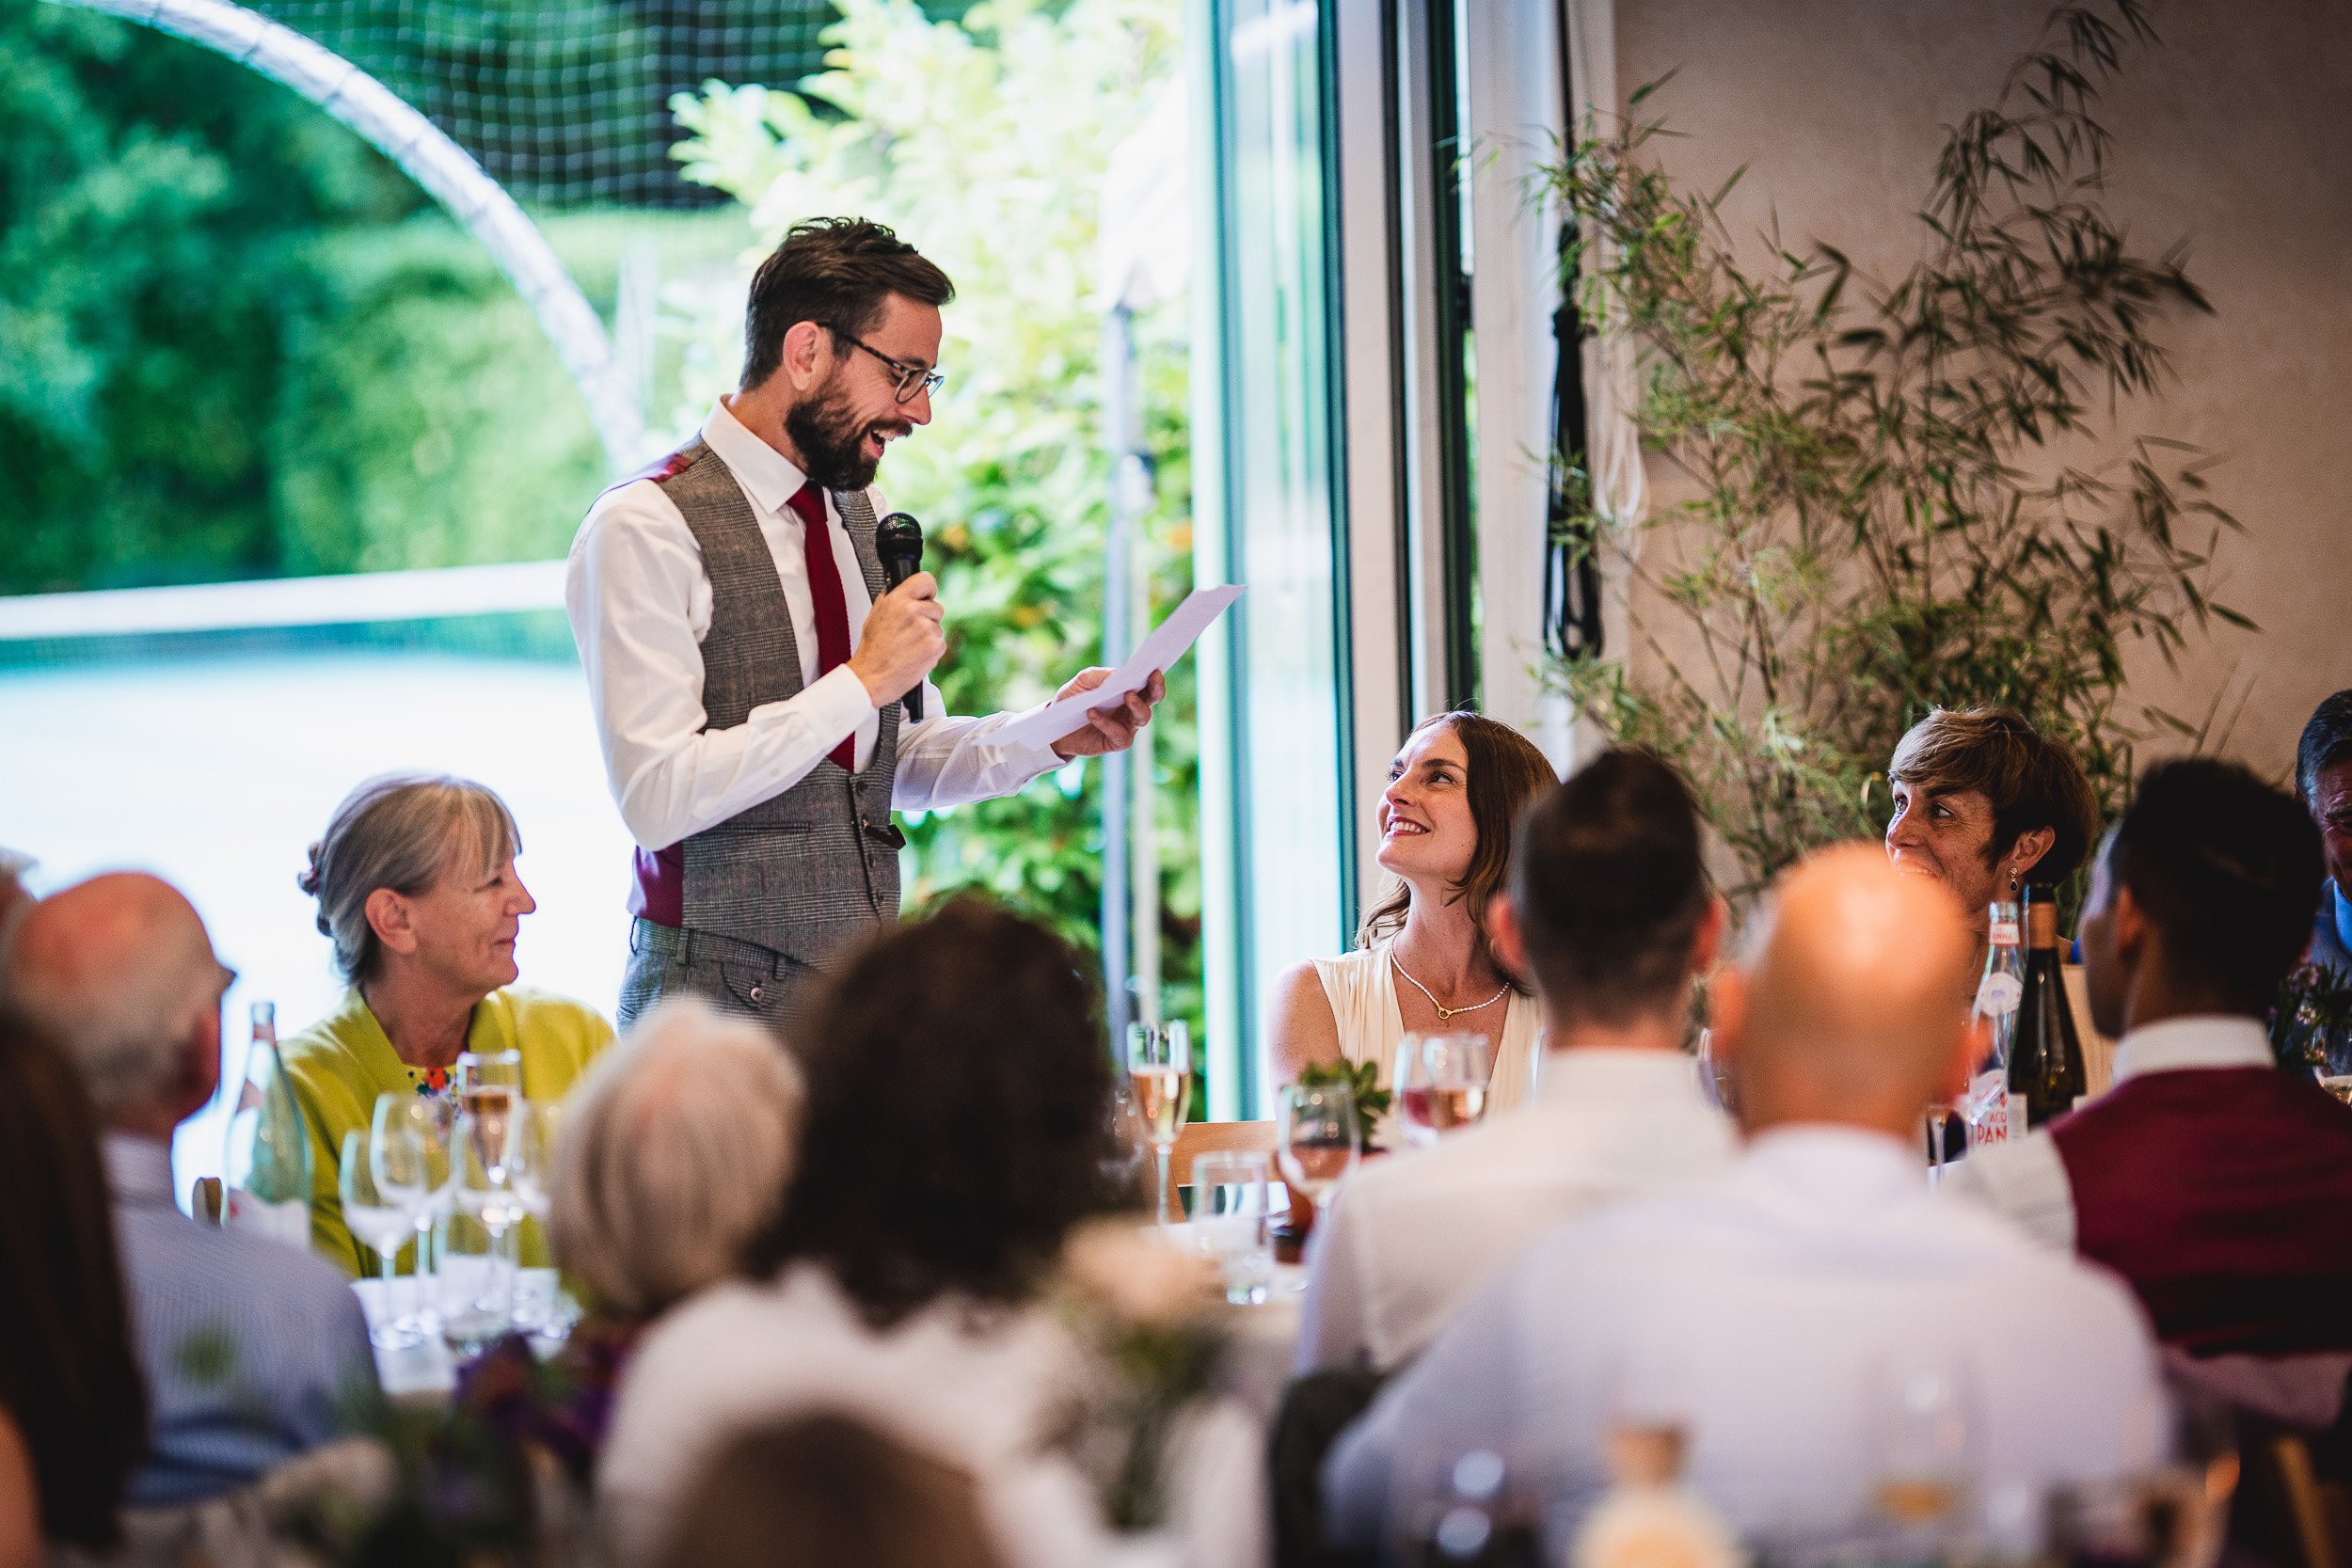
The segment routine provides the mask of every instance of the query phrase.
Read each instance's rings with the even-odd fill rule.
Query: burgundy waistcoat
[[[2053,1124],[2051,1132],[2073,1188],[2079,1254],[2116,1270],[2134,1286],[2163,1340],[2196,1355],[2352,1350],[2352,1112],[2311,1082],[2266,1067],[2166,1070],[2130,1078],[2094,1102]]]

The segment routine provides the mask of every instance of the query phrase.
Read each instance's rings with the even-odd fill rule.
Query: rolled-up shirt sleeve
[[[575,541],[566,570],[566,610],[585,673],[611,792],[634,840],[657,850],[721,823],[796,784],[844,738],[854,736],[874,708],[864,684],[847,665],[834,669],[791,698],[754,707],[740,725],[706,731],[701,643],[710,621],[710,592],[698,546],[675,506],[652,481],[639,481],[609,492],[593,508]],[[1015,716],[946,717],[935,687],[924,682],[929,721],[901,731],[894,803],[898,809],[931,809],[1012,792],[1062,762],[1049,748],[993,743],[988,736]],[[853,644],[865,615],[853,602]]]
[[[676,508],[652,481],[641,481],[609,493],[592,511],[575,542],[567,568],[566,608],[586,676],[612,793],[634,839],[648,849],[660,849],[725,820],[791,786],[856,727],[872,705],[863,685],[847,666],[834,670],[792,698],[754,707],[742,724],[706,732],[700,641],[709,620],[709,591],[699,550]]]

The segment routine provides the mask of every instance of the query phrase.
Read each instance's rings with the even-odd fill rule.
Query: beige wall
[[[2320,697],[2352,683],[2352,5],[2340,0],[2175,0],[2151,8],[2162,44],[2130,51],[2100,115],[2115,136],[2107,198],[2144,253],[2188,242],[2191,272],[2218,314],[2181,319],[2161,330],[2179,378],[2160,402],[2127,414],[2127,428],[2193,442],[2224,459],[2211,473],[2217,499],[2247,530],[2221,542],[2219,596],[2261,625],[2259,636],[2221,626],[2171,674],[2153,655],[2137,660],[2126,711],[2149,702],[2195,720],[2222,693],[2225,711],[2247,692],[2229,749],[2265,772],[2284,777],[2301,724]],[[1622,93],[1680,67],[1676,80],[1644,104],[1685,135],[1661,146],[1668,167],[1691,187],[1712,190],[1741,163],[1750,170],[1724,214],[1743,242],[1777,213],[1786,237],[1832,241],[1882,277],[1898,272],[1917,253],[1921,205],[1946,126],[1994,97],[2009,64],[2033,40],[2048,6],[2009,0],[1614,0],[1615,83]],[[2159,741],[2143,748],[2142,760],[2179,746]]]

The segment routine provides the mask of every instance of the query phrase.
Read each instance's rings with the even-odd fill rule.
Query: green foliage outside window
[[[1632,341],[1640,368],[1630,415],[1680,499],[1635,526],[1585,514],[1570,531],[1637,581],[1632,657],[1560,663],[1554,675],[1613,739],[1649,746],[1683,768],[1755,888],[1814,845],[1883,832],[1890,803],[1883,771],[1897,738],[1933,705],[2010,705],[2076,748],[2109,815],[2127,799],[2135,742],[2158,730],[2202,738],[2195,724],[2122,700],[2124,657],[2141,643],[2174,660],[2215,617],[2251,626],[2208,594],[2215,546],[2235,522],[2208,494],[2200,455],[2178,443],[2120,428],[2128,409],[2158,388],[2171,369],[2156,330],[2180,311],[2210,309],[2174,253],[2137,255],[2102,202],[2107,135],[2093,117],[2099,89],[2131,45],[2156,41],[2136,0],[2060,7],[1991,106],[1969,115],[1947,135],[1923,217],[1923,260],[1891,284],[1872,281],[1833,245],[1788,245],[1773,233],[1766,269],[1740,261],[1711,197],[1680,188],[1650,155],[1663,121],[1646,119],[1570,143],[1548,178],[1581,235],[1579,290],[1585,319]]]
[[[1109,473],[1100,410],[1101,301],[1094,277],[1098,198],[1109,152],[1137,124],[1180,64],[1175,0],[1079,0],[1056,8],[1017,0],[974,7],[961,24],[930,21],[912,4],[845,0],[825,71],[798,94],[718,84],[675,106],[694,136],[678,148],[691,178],[729,193],[747,210],[755,258],[798,219],[849,212],[890,224],[954,278],[932,424],[892,448],[879,480],[891,504],[920,517],[948,617],[949,652],[936,677],[951,711],[970,713],[1030,705],[1101,655],[1102,569]],[[1044,776],[1020,796],[910,818],[912,905],[975,884],[1041,915],[1089,948],[1100,942],[1100,766]],[[1190,589],[1184,323],[1180,306],[1136,322],[1148,446],[1156,460],[1155,498],[1138,554],[1151,578],[1155,621]],[[1155,730],[1168,1010],[1199,1018],[1197,782],[1192,664],[1178,668]],[[731,384],[739,362],[741,276],[668,293],[691,339],[681,433]]]

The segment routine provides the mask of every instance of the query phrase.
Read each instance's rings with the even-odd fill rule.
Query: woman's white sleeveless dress
[[[1390,942],[1385,940],[1369,948],[1334,958],[1312,959],[1337,1022],[1343,1053],[1352,1062],[1377,1062],[1381,1087],[1391,1085],[1396,1048],[1404,1032],[1399,1006],[1396,974],[1390,958]],[[1489,1117],[1507,1111],[1532,1094],[1537,1070],[1541,1028],[1540,1009],[1534,999],[1513,991],[1491,1007],[1455,1017],[1445,1027],[1486,1035],[1497,1047],[1486,1112]],[[1500,1012],[1500,1040],[1495,1038]]]

